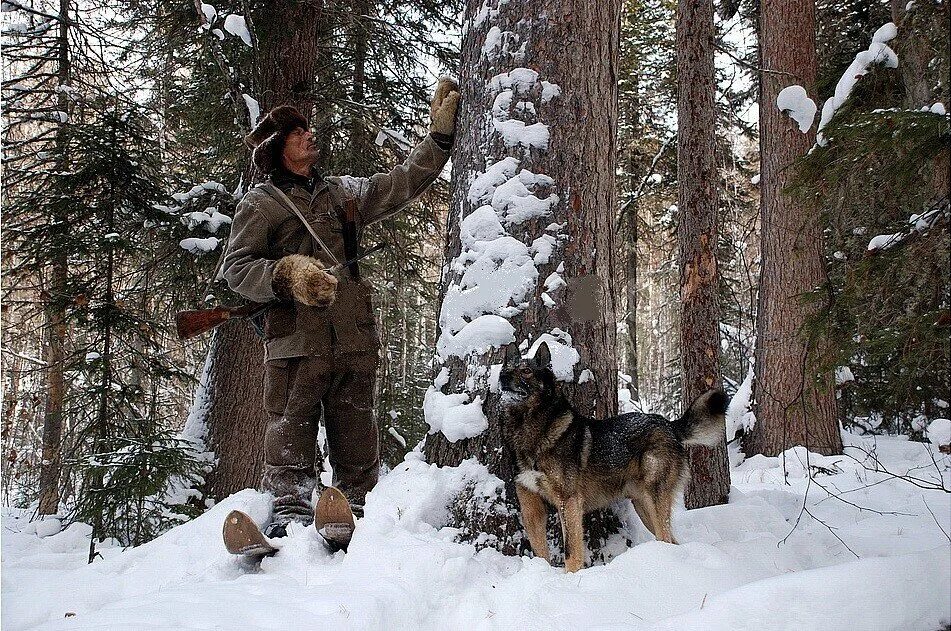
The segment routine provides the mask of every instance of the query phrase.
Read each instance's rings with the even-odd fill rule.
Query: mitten
[[[309,306],[325,307],[333,303],[335,299],[338,281],[336,277],[326,271],[324,265],[320,260],[307,256],[296,254],[283,257],[274,266],[272,278],[272,287],[276,296],[282,300],[295,300]]]
[[[430,132],[451,136],[455,133],[455,118],[460,96],[458,89],[458,85],[454,80],[443,76],[439,81],[430,109],[431,119]]]

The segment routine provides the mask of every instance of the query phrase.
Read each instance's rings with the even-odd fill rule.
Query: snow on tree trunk
[[[744,443],[747,454],[775,455],[794,445],[805,445],[812,451],[828,455],[842,452],[831,372],[818,373],[814,363],[819,349],[808,348],[802,328],[808,317],[823,305],[804,301],[805,295],[826,282],[822,229],[817,209],[799,197],[793,198],[784,189],[793,177],[794,161],[812,148],[815,138],[813,131],[801,132],[799,126],[775,105],[780,90],[796,83],[812,93],[817,72],[814,0],[769,0],[760,6],[760,54],[761,58],[760,119],[762,261],[754,387],[756,423]]]
[[[431,428],[424,450],[430,463],[453,466],[473,456],[507,484],[502,502],[509,512],[480,511],[461,500],[453,523],[474,537],[485,531],[501,551],[514,552],[520,546],[520,523],[515,513],[514,461],[501,436],[496,382],[504,344],[515,339],[525,353],[547,338],[567,395],[582,414],[605,416],[617,413],[617,365],[612,270],[614,252],[616,92],[620,4],[563,0],[547,3],[540,16],[536,5],[526,0],[470,1],[467,6],[460,75],[462,100],[453,158],[453,186],[445,260],[437,348],[438,374],[426,397],[426,416]]]
[[[217,465],[207,478],[207,492],[217,500],[244,488],[257,486],[263,472],[263,445],[267,414],[263,406],[264,354],[262,342],[247,321],[228,322],[217,329],[210,350],[211,360],[207,389],[211,400],[204,423],[208,430],[208,449],[215,453]],[[319,54],[318,33],[319,4],[282,1],[270,3],[254,14],[251,23],[254,31],[255,55],[254,97],[260,105],[262,114],[279,105],[291,104],[308,116],[314,109],[314,92]],[[244,181],[251,181],[247,173]]]
[[[678,137],[678,207],[680,211],[678,238],[680,261],[680,288],[682,313],[680,318],[683,407],[710,389],[720,387],[719,276],[716,253],[718,236],[717,173],[715,159],[715,132],[714,99],[715,93],[713,0],[680,0],[677,17]],[[687,509],[725,503],[728,498],[730,483],[728,459],[725,438],[718,447],[692,446],[689,452],[691,479],[685,494]]]

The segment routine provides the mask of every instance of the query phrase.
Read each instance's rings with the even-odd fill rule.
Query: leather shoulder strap
[[[269,193],[278,203],[285,207],[297,216],[322,251],[329,256],[334,265],[340,265],[340,261],[335,256],[331,250],[318,235],[311,224],[306,219],[293,201],[278,187],[269,182],[261,185],[262,189]]]

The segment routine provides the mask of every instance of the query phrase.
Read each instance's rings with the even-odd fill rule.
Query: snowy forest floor
[[[830,457],[808,454],[814,477],[807,477],[802,447],[786,452],[785,468],[780,458],[751,457],[734,469],[730,504],[674,514],[674,531],[682,545],[655,542],[630,510],[628,529],[637,544],[608,562],[570,575],[537,559],[512,557],[454,542],[454,530],[445,527],[448,497],[475,481],[487,493],[497,484],[476,462],[443,471],[424,463],[416,453],[383,478],[371,496],[348,553],[329,554],[312,528],[292,530],[280,553],[254,568],[227,554],[221,542],[221,524],[228,511],[240,508],[262,522],[268,518],[268,497],[250,490],[235,494],[199,517],[136,549],[105,548],[102,560],[86,565],[90,529],[79,523],[54,536],[38,538],[25,510],[4,509],[2,537],[2,626],[5,631],[29,629],[381,629],[590,629],[871,630],[934,631],[951,617],[951,494],[926,486],[951,488],[951,456],[932,453],[930,446],[896,437],[846,437],[846,456]]]

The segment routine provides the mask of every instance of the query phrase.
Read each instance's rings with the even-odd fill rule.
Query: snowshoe
[[[355,527],[354,516],[348,501],[344,494],[338,489],[334,487],[327,487],[322,493],[315,507],[314,524],[318,532],[332,551],[346,550],[350,542]]]

